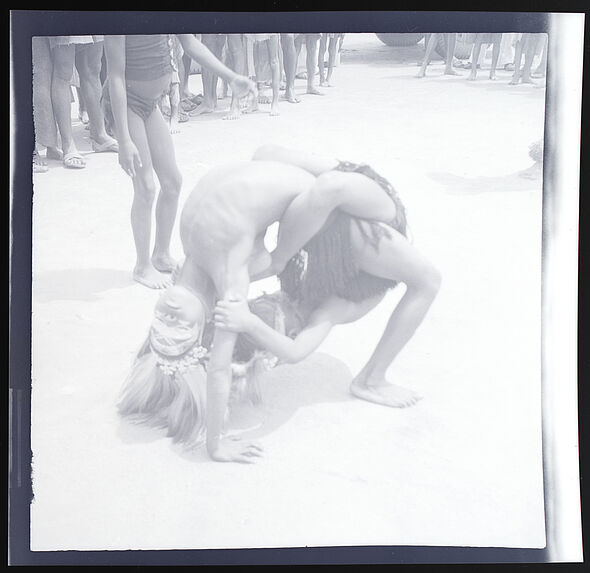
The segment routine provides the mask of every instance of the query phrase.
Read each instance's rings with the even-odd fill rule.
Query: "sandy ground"
[[[318,353],[301,364],[278,367],[264,382],[264,406],[236,417],[234,425],[259,438],[266,456],[254,465],[212,463],[203,452],[185,454],[159,432],[129,426],[118,419],[114,405],[135,353],[146,332],[158,293],[131,281],[134,253],[129,218],[132,188],[114,153],[92,154],[84,127],[75,122],[78,141],[87,158],[86,170],[68,170],[52,161],[49,172],[34,175],[34,260],[32,444],[35,499],[31,507],[32,550],[160,549],[356,545],[428,545],[544,547],[540,404],[541,182],[517,175],[532,164],[527,146],[543,136],[544,85],[509,86],[510,73],[500,70],[494,83],[482,69],[476,82],[442,75],[443,64],[435,60],[424,79],[415,79],[423,47],[387,48],[372,34],[348,34],[340,64],[324,97],[305,95],[305,80],[296,80],[300,104],[281,103],[281,117],[271,117],[267,110],[232,121],[221,121],[230,100],[220,100],[220,112],[187,122],[174,138],[178,163],[185,179],[180,205],[203,172],[225,160],[249,158],[258,144],[273,142],[369,163],[392,181],[406,204],[416,245],[440,267],[444,285],[427,318],[389,371],[390,379],[419,391],[425,398],[412,409],[390,409],[354,399],[347,391],[352,376],[366,361],[402,291],[392,292],[380,306],[358,323],[335,329]],[[173,253],[182,255],[178,235],[174,234]],[[201,91],[200,75],[190,79],[195,92]],[[271,280],[251,290],[274,289]]]

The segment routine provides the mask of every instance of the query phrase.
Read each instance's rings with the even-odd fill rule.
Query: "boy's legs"
[[[74,68],[75,44],[63,44],[54,46],[52,50],[53,68],[51,87],[51,97],[54,114],[60,134],[65,166],[75,168],[82,168],[86,166],[85,160],[78,152],[73,137],[71,119],[71,91],[70,84]]]
[[[307,89],[305,93],[315,95],[325,95],[314,87],[314,80],[317,58],[317,47],[320,34],[306,34],[305,40],[306,42],[306,53]]]
[[[297,55],[295,47],[294,38],[294,34],[281,34],[281,45],[283,53],[283,58],[286,81],[286,87],[284,97],[285,100],[291,103],[299,103],[300,100],[296,98],[294,88],[296,69]]]
[[[47,148],[46,155],[48,159],[61,159],[62,155],[58,148],[58,139],[56,122],[54,114],[51,96],[51,89],[53,70],[53,66],[48,38],[33,37],[32,42],[33,74],[33,111],[35,138],[36,144]]]
[[[470,80],[475,80],[477,73],[477,62],[478,62],[482,44],[482,40],[483,36],[480,32],[476,36],[472,51],[471,60],[471,72],[467,79]]]
[[[450,34],[446,34],[447,43],[446,60],[445,71],[445,75],[461,75],[453,69],[453,59],[455,50],[456,40],[456,34],[452,33]]]
[[[326,33],[322,33],[319,42],[318,57],[319,79],[320,86],[325,86],[326,82],[324,61],[325,57],[325,53],[327,48],[328,34]]]
[[[496,70],[499,57],[500,53],[500,49],[502,40],[502,33],[498,33],[492,35],[493,46],[491,68],[489,77],[492,81],[496,79]]]
[[[335,65],[336,55],[338,50],[339,34],[335,34],[334,37],[329,38],[328,45],[328,71],[326,77],[326,84],[331,87],[331,79],[333,71]]]
[[[230,63],[232,70],[241,75],[246,75],[246,57],[244,41],[242,34],[227,34],[227,47],[230,58]],[[240,114],[239,100],[232,91],[232,96],[229,113],[223,119],[237,119]]]
[[[281,72],[279,62],[279,34],[272,34],[269,39],[264,42],[266,46],[271,71],[272,85],[272,98],[270,114],[272,116],[279,115],[279,103],[280,81]]]
[[[438,35],[439,34],[435,33],[430,34],[426,43],[426,48],[423,62],[419,71],[416,77],[421,78],[425,76],[426,69],[429,63],[437,42],[438,40]]]
[[[100,41],[92,44],[85,44],[76,46],[75,62],[80,78],[80,89],[82,93],[89,119],[89,124],[90,138],[99,145],[103,145],[109,142],[113,145],[113,150],[116,151],[116,142],[106,133],[104,115],[100,102],[102,95],[102,86],[100,82],[100,74],[104,42]]]

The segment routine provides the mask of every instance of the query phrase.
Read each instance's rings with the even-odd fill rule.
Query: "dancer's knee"
[[[182,175],[177,168],[175,171],[162,178],[161,179],[162,192],[171,195],[178,196],[180,193],[182,185]]]
[[[140,175],[134,187],[134,201],[142,204],[146,206],[150,206],[153,204],[157,191],[156,186],[153,180],[141,179]]]
[[[328,171],[321,174],[317,177],[311,190],[311,194],[314,205],[318,208],[335,208],[339,206],[342,196],[341,192],[342,186],[341,173],[334,171]]]

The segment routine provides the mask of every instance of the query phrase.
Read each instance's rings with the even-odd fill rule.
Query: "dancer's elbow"
[[[439,270],[436,267],[432,266],[424,270],[419,279],[407,285],[409,291],[413,292],[414,294],[432,299],[436,297],[441,287],[442,281],[442,276]]]

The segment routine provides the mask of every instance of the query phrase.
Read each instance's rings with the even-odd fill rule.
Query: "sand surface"
[[[280,103],[281,116],[271,118],[268,106],[236,121],[222,121],[230,100],[219,100],[219,112],[186,122],[173,138],[184,183],[180,205],[200,176],[223,161],[249,158],[258,145],[271,142],[368,163],[392,181],[406,205],[415,243],[441,270],[444,284],[424,323],[390,369],[389,379],[419,391],[425,399],[410,409],[389,409],[355,399],[347,392],[351,378],[366,361],[402,291],[390,293],[384,303],[356,324],[336,328],[317,354],[297,365],[281,366],[265,379],[263,407],[241,412],[234,423],[261,441],[266,455],[255,465],[213,463],[204,452],[184,453],[159,432],[121,423],[113,406],[149,323],[158,293],[131,281],[134,252],[129,217],[133,187],[112,153],[93,153],[74,106],[76,138],[87,159],[87,168],[76,172],[51,161],[49,172],[34,175],[34,242],[32,443],[35,500],[31,507],[32,550],[162,549],[358,545],[428,545],[544,547],[541,447],[540,353],[542,181],[518,175],[532,164],[527,147],[544,135],[544,84],[509,86],[510,73],[499,69],[495,83],[481,69],[476,82],[442,75],[443,63],[435,60],[424,79],[415,78],[423,47],[390,48],[371,34],[348,34],[333,82],[322,97],[305,94],[305,80],[295,81],[300,104]],[[276,287],[271,279],[252,288],[252,294]],[[199,74],[189,78],[195,94],[202,91]],[[172,252],[181,257],[180,240],[175,232]]]

